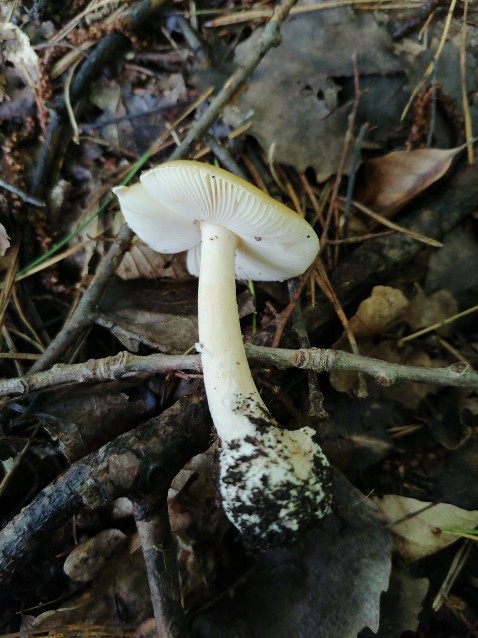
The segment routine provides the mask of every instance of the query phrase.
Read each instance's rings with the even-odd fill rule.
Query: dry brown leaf
[[[126,537],[124,533],[117,529],[107,529],[100,532],[94,537],[75,547],[66,560],[64,564],[64,570],[67,575],[74,580],[82,582],[87,582],[93,580],[101,571],[110,557],[125,541]]]
[[[247,85],[247,89],[232,106],[227,109],[226,120],[235,127],[247,121],[252,121],[251,133],[259,142],[265,151],[272,152],[274,162],[291,165],[301,172],[310,167],[314,168],[318,180],[322,182],[338,170],[343,147],[343,139],[352,105],[350,100],[344,95],[344,84],[353,78],[352,56],[356,54],[362,83],[362,76],[373,76],[376,83],[387,76],[396,76],[404,65],[394,53],[392,40],[386,29],[370,13],[356,12],[349,8],[341,7],[324,12],[294,17],[286,21],[281,30],[281,46],[271,50],[254,72]],[[263,30],[259,28],[235,48],[234,64],[241,65],[256,46]],[[382,96],[376,95],[374,112],[367,112],[367,121],[376,125],[380,119],[380,111],[391,110],[390,100],[383,101],[386,86],[382,84]],[[311,5],[311,0],[299,0],[297,7]],[[395,101],[400,98],[400,91],[394,89]],[[372,88],[367,85],[366,96]],[[362,95],[361,104],[367,98]],[[387,82],[387,90],[392,90]]]
[[[182,255],[164,255],[153,250],[142,241],[135,237],[128,252],[124,256],[117,269],[117,275],[123,280],[173,278],[178,280],[191,279],[186,269],[185,261]],[[116,235],[124,223],[124,216],[119,212],[115,215],[113,228]]]
[[[404,316],[404,320],[408,323],[410,329],[414,332],[433,324],[438,323],[454,315],[458,312],[458,306],[452,294],[446,290],[440,290],[428,296],[426,296],[422,290],[419,290],[414,298],[410,303]],[[446,335],[450,329],[449,324],[437,329],[437,333],[441,335]]]
[[[121,552],[111,557],[88,588],[83,588],[71,597],[62,599],[60,607],[42,613],[36,618],[31,616],[22,622],[22,630],[42,630],[43,634],[53,635],[53,628],[64,628],[71,624],[75,629],[74,635],[79,635],[80,625],[83,630],[83,635],[94,636],[105,635],[105,627],[108,627],[110,634],[114,635],[114,628],[120,628],[120,635],[124,635],[124,626],[134,626],[152,615],[149,589],[142,552],[130,553],[127,544]],[[73,635],[68,631],[66,635]]]
[[[401,291],[395,288],[387,286],[375,286],[370,297],[361,302],[356,313],[349,321],[350,327],[356,339],[363,339],[367,342],[360,344],[360,353],[367,356],[372,356],[367,353],[374,346],[366,340],[373,336],[386,334],[394,324],[401,319],[409,303]],[[344,371],[331,371],[330,376],[330,382],[337,391],[342,392],[352,391],[356,388],[357,380],[357,373]],[[345,332],[334,345],[334,349],[349,349],[347,338]]]
[[[405,311],[409,303],[401,291],[395,288],[387,286],[376,286],[373,289],[370,297],[361,302],[355,315],[350,320],[350,328],[356,337],[366,337],[386,334],[389,330],[401,317]]]
[[[197,342],[197,285],[166,285],[163,281],[147,280],[125,282],[118,279],[112,279],[99,306],[100,313],[99,320],[109,327],[118,339],[134,351],[138,349],[140,343],[146,344],[168,354],[184,353]]]
[[[362,167],[363,174],[362,185],[355,197],[358,201],[387,217],[391,217],[399,210],[439,179],[444,176],[449,169],[455,156],[463,149],[461,147],[447,150],[433,149],[421,149],[410,151],[397,151],[378,158],[366,161]]]
[[[142,399],[132,401],[125,393],[120,391],[120,384],[115,387],[113,382],[106,391],[103,386],[101,390],[79,388],[75,393],[70,389],[51,394],[39,412],[46,428],[58,443],[60,450],[71,463],[77,460],[133,426],[137,421],[137,417],[144,414],[146,410],[146,405]]]

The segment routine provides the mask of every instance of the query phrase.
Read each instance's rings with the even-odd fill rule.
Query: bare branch
[[[457,362],[445,368],[427,368],[391,363],[341,351],[314,348],[297,350],[279,349],[246,345],[246,351],[249,358],[259,363],[272,365],[279,368],[297,368],[319,372],[343,371],[363,373],[371,377],[380,385],[387,386],[401,382],[434,384],[442,386],[459,387],[478,389],[478,375],[466,362]],[[97,383],[130,378],[134,376],[139,378],[146,377],[159,373],[169,373],[181,370],[201,373],[201,364],[199,355],[175,355],[155,354],[141,357],[124,351],[114,356],[78,364],[58,364],[46,371],[0,381],[0,397],[16,397],[39,391],[51,390],[70,385],[91,382]]]

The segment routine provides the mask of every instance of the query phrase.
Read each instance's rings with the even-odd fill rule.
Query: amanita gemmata
[[[302,274],[313,261],[319,251],[319,241],[312,227],[297,214],[248,183],[224,170],[194,161],[175,161],[161,165],[142,174],[140,183],[130,187],[115,188],[126,221],[142,240],[159,252],[172,253],[188,249],[187,264],[190,272],[199,277],[198,313],[199,342],[205,386],[210,410],[217,433],[221,441],[219,460],[219,485],[224,511],[248,543],[258,547],[286,544],[330,511],[331,495],[330,467],[316,439],[316,431],[309,427],[291,431],[280,427],[268,411],[253,381],[244,350],[237,308],[235,279],[272,280],[280,281]]]

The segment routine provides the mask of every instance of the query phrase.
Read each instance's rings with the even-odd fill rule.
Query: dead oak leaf
[[[308,15],[292,16],[281,28],[282,44],[275,49],[271,50],[254,72],[245,91],[234,106],[228,109],[226,116],[228,123],[236,125],[250,117],[252,122],[251,132],[266,150],[274,148],[273,161],[291,165],[300,171],[313,166],[319,181],[323,181],[336,172],[340,158],[353,100],[343,97],[342,84],[353,77],[353,56],[356,55],[360,75],[379,77],[400,72],[402,63],[394,53],[392,40],[384,28],[379,26],[372,15],[353,11],[342,7],[338,10],[319,11]],[[257,29],[248,39],[236,47],[234,64],[243,64],[253,50],[262,34],[262,29]],[[311,4],[306,0],[302,0],[297,6]]]

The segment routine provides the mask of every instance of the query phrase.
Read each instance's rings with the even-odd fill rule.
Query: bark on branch
[[[39,493],[0,533],[0,590],[4,590],[11,582],[22,565],[28,570],[28,558],[41,546],[45,550],[45,540],[52,531],[82,509],[103,506],[122,496],[135,494],[166,493],[173,478],[191,457],[207,449],[210,443],[210,417],[204,397],[197,396],[183,398],[158,417],[154,418],[130,432],[123,435],[71,466],[67,472]]]
[[[335,371],[359,372],[367,375],[381,385],[386,386],[401,382],[434,384],[444,386],[478,389],[478,374],[466,362],[458,362],[444,368],[425,368],[392,363],[336,350],[316,348],[293,350],[245,345],[248,358],[258,363],[272,365],[281,369],[296,368],[313,371],[320,373]],[[125,351],[113,356],[101,359],[92,359],[84,363],[74,364],[58,364],[46,371],[0,381],[0,397],[22,397],[34,392],[52,390],[71,385],[83,383],[98,383],[131,378],[135,376],[139,379],[161,373],[169,373],[180,370],[191,372],[201,372],[201,363],[199,355],[177,355],[155,354],[141,357]]]

